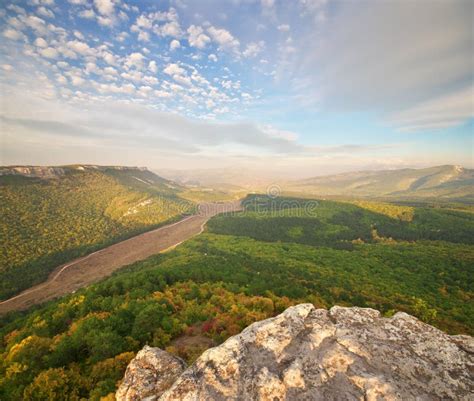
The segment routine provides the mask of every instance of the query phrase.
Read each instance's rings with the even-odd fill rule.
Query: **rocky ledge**
[[[278,316],[252,324],[240,334],[230,338],[224,343],[203,353],[194,364],[185,370],[181,360],[157,348],[145,347],[129,365],[122,384],[117,393],[117,400],[157,400],[161,401],[176,400],[358,400],[472,400],[474,395],[474,338],[467,336],[450,336],[404,313],[398,313],[390,318],[382,318],[379,312],[371,309],[334,307],[329,310],[317,309],[311,304],[301,304],[290,308]]]

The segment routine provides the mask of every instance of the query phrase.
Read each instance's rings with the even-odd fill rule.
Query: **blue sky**
[[[29,0],[4,2],[0,13],[1,29],[1,139],[0,163],[5,164],[51,164],[84,163],[144,165],[157,169],[189,169],[237,166],[295,176],[305,176],[351,170],[424,166],[438,164],[459,164],[473,168],[473,72],[472,1],[447,2],[302,0],[210,0],[138,1],[116,0]]]

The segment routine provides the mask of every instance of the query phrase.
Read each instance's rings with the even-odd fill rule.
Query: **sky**
[[[187,0],[154,1],[108,0],[6,0],[0,7],[0,164],[56,165],[81,163],[144,166],[154,169],[190,169],[237,168],[300,177],[369,169],[387,169],[452,164],[474,167],[473,152],[474,92],[473,74],[474,36],[472,17],[474,2],[458,0],[381,1],[297,0]]]

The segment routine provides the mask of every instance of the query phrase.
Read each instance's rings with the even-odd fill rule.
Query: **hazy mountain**
[[[464,168],[460,166],[449,165],[418,169],[408,169],[353,172],[328,176],[316,177],[287,183],[284,188],[291,191],[321,195],[334,195],[366,197],[423,198],[431,198],[436,197],[463,200],[474,200],[474,170]]]

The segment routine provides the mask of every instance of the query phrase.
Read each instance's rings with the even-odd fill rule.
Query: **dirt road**
[[[0,302],[0,314],[4,314],[10,311],[27,309],[31,306],[56,298],[98,281],[125,266],[153,255],[170,249],[180,244],[190,238],[202,232],[208,219],[216,214],[240,210],[240,201],[233,202],[200,204],[198,213],[187,217],[179,221],[110,246],[68,263],[60,266],[53,271],[45,282],[34,286],[7,300]]]

